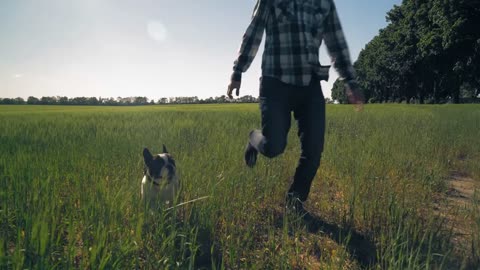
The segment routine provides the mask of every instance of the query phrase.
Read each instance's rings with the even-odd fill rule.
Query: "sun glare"
[[[147,24],[147,32],[149,36],[149,37],[158,42],[164,42],[167,38],[167,30],[164,24],[158,21],[149,21]]]

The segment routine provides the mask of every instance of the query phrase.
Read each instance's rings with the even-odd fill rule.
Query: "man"
[[[325,102],[319,80],[328,80],[329,67],[320,66],[318,52],[323,39],[325,42],[334,66],[346,84],[347,95],[351,103],[359,105],[360,110],[363,103],[363,96],[355,80],[356,75],[351,62],[348,49],[333,0],[258,0],[250,23],[243,38],[238,57],[234,63],[233,72],[227,94],[231,99],[233,90],[239,95],[242,73],[248,69],[258,50],[265,30],[266,40],[262,64],[262,76],[260,84],[260,104],[262,124],[262,130],[255,130],[250,133],[245,153],[245,162],[250,168],[255,165],[258,152],[269,158],[274,158],[284,151],[291,122],[291,112],[293,111],[299,129],[298,134],[301,144],[301,154],[292,183],[286,197],[287,203],[293,210],[304,213],[303,203],[307,200],[313,179],[318,169],[324,144],[325,122]]]

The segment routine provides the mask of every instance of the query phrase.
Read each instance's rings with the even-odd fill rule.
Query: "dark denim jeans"
[[[262,77],[260,85],[260,103],[262,126],[262,130],[253,130],[250,134],[250,144],[266,157],[273,158],[283,153],[287,143],[287,137],[291,124],[291,112],[293,111],[295,119],[298,125],[298,134],[301,144],[301,155],[289,192],[294,194],[302,201],[306,200],[310,191],[311,184],[320,164],[321,155],[323,151],[325,127],[325,102],[319,79],[314,78],[309,86],[303,87],[286,84],[277,79],[270,77]]]

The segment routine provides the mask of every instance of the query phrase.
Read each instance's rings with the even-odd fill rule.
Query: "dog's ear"
[[[149,150],[147,149],[149,148],[144,148],[143,153],[144,161],[146,165],[150,164],[152,162],[153,158],[153,157]]]
[[[168,153],[168,151],[164,143],[163,145],[163,153]]]

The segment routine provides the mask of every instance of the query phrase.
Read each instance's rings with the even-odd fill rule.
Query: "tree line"
[[[478,102],[480,94],[480,0],[403,0],[402,4],[393,8],[387,14],[386,19],[389,24],[363,49],[354,65],[359,83],[365,93],[366,100],[371,103],[386,102],[394,102],[437,103],[450,102],[455,103],[472,101]],[[332,90],[332,98],[342,103],[347,102],[342,81],[337,80]]]
[[[216,97],[211,97],[204,99],[202,99],[196,96],[192,97],[179,97],[161,98],[157,100],[149,99],[146,97],[120,97],[114,98],[80,97],[69,98],[65,96],[46,96],[39,98],[31,96],[26,100],[20,97],[14,98],[0,98],[0,104],[11,105],[85,105],[98,106],[102,105],[107,106],[128,106],[151,105],[182,104],[204,104],[227,103],[258,103],[258,98],[248,95],[232,100],[229,99],[224,95]]]

